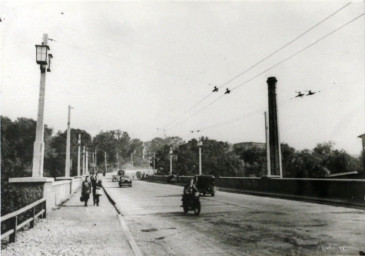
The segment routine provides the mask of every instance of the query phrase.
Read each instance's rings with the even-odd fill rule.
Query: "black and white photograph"
[[[113,0],[88,1],[84,0],[0,0],[1,221],[1,256],[8,256],[242,256],[348,256],[365,255],[365,0],[233,0],[131,1]]]

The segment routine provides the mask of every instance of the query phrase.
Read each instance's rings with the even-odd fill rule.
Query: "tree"
[[[251,147],[253,148],[246,149],[238,148],[240,149],[235,149],[236,154],[244,161],[244,176],[253,176],[260,177],[266,175],[267,175],[266,151],[266,149],[264,149],[256,147]]]
[[[2,179],[6,179],[10,177],[16,177],[31,176],[33,153],[33,147],[35,139],[36,125],[36,121],[28,118],[18,118],[13,123],[9,118],[1,116],[1,159],[2,157],[1,165]],[[52,130],[45,125],[44,139],[46,152],[49,140],[52,134]]]
[[[202,137],[201,139],[203,143],[202,154],[202,160],[203,174],[211,174],[217,176],[241,176],[243,173],[243,163],[234,152],[229,151],[230,148],[228,143],[212,140]],[[199,173],[198,165],[199,167],[198,147],[196,139],[193,139],[184,144],[179,144],[173,151],[173,173],[181,175],[195,175]],[[156,152],[156,166],[160,174],[168,174],[170,166],[169,154],[170,148],[167,144]]]
[[[62,132],[58,131],[55,136],[52,137],[49,144],[49,148],[50,149],[46,150],[44,164],[44,176],[53,177],[61,177],[65,175],[66,144],[67,135],[67,131]],[[71,135],[71,151],[72,166],[70,174],[71,176],[75,176],[77,173],[78,135],[81,134],[81,145],[87,148],[91,149],[91,135],[86,132],[86,131],[78,129],[71,129],[70,135]],[[80,160],[82,161],[82,156]]]

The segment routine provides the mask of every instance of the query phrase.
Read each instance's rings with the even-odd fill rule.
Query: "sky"
[[[54,41],[48,41],[54,58],[46,80],[45,123],[56,131],[66,129],[68,105],[72,106],[71,127],[85,130],[94,136],[101,131],[119,129],[128,132],[132,137],[147,141],[157,136],[179,136],[186,140],[203,136],[231,143],[246,142],[265,142],[265,126],[264,113],[268,108],[267,78],[273,76],[277,78],[277,93],[280,140],[299,150],[313,148],[316,144],[330,141],[335,142],[335,146],[357,156],[361,150],[361,140],[357,137],[365,132],[364,15],[365,8],[363,1],[296,1],[101,1],[97,2],[77,1],[0,1],[0,36],[1,114],[14,120],[19,117],[36,118],[37,114],[40,74],[39,67],[35,61],[35,44],[41,44],[44,32]],[[309,89],[317,94],[296,99],[296,90],[306,94]],[[231,90],[231,94],[223,94],[227,87]],[[221,88],[216,93],[212,92],[214,86]],[[308,33],[302,33],[313,27]]]

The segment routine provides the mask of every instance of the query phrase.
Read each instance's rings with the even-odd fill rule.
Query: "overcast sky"
[[[364,13],[364,2],[356,1],[344,7],[350,1],[315,1],[147,2],[102,1],[98,2],[72,1],[23,2],[1,1],[0,14],[1,50],[1,114],[11,118],[24,117],[36,119],[40,76],[39,67],[35,61],[35,45],[42,42],[43,33],[47,33],[53,41],[48,42],[53,55],[52,72],[47,74],[45,112],[45,123],[56,131],[66,129],[68,104],[72,106],[71,127],[83,129],[94,135],[101,130],[121,129],[145,141],[157,136],[162,136],[165,127],[167,136],[179,136],[185,139],[202,136],[234,143],[248,141],[265,142],[264,113],[267,109],[267,77],[276,76],[281,141],[299,149],[312,148],[319,142],[334,141],[336,148],[344,149],[352,154],[360,154],[361,142],[357,136],[365,132],[364,16],[358,19],[279,65],[281,61],[299,51],[334,30]],[[343,7],[343,9],[288,46],[221,88],[218,93],[212,93],[213,85],[219,87]],[[295,99],[296,91],[321,91],[313,95]],[[223,94],[227,87],[234,90],[228,95]],[[192,109],[203,97],[207,98]]]

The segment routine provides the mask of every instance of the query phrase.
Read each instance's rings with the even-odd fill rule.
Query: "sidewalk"
[[[17,241],[8,245],[1,251],[1,255],[5,256],[10,255],[28,256],[47,255],[85,255],[105,256],[124,255],[122,256],[134,255],[118,218],[118,214],[105,195],[100,197],[99,207],[93,206],[92,197],[89,200],[87,208],[83,206],[84,203],[79,200],[81,192],[77,191],[67,202],[48,213],[46,219],[42,219],[37,223],[33,229],[18,233]]]

